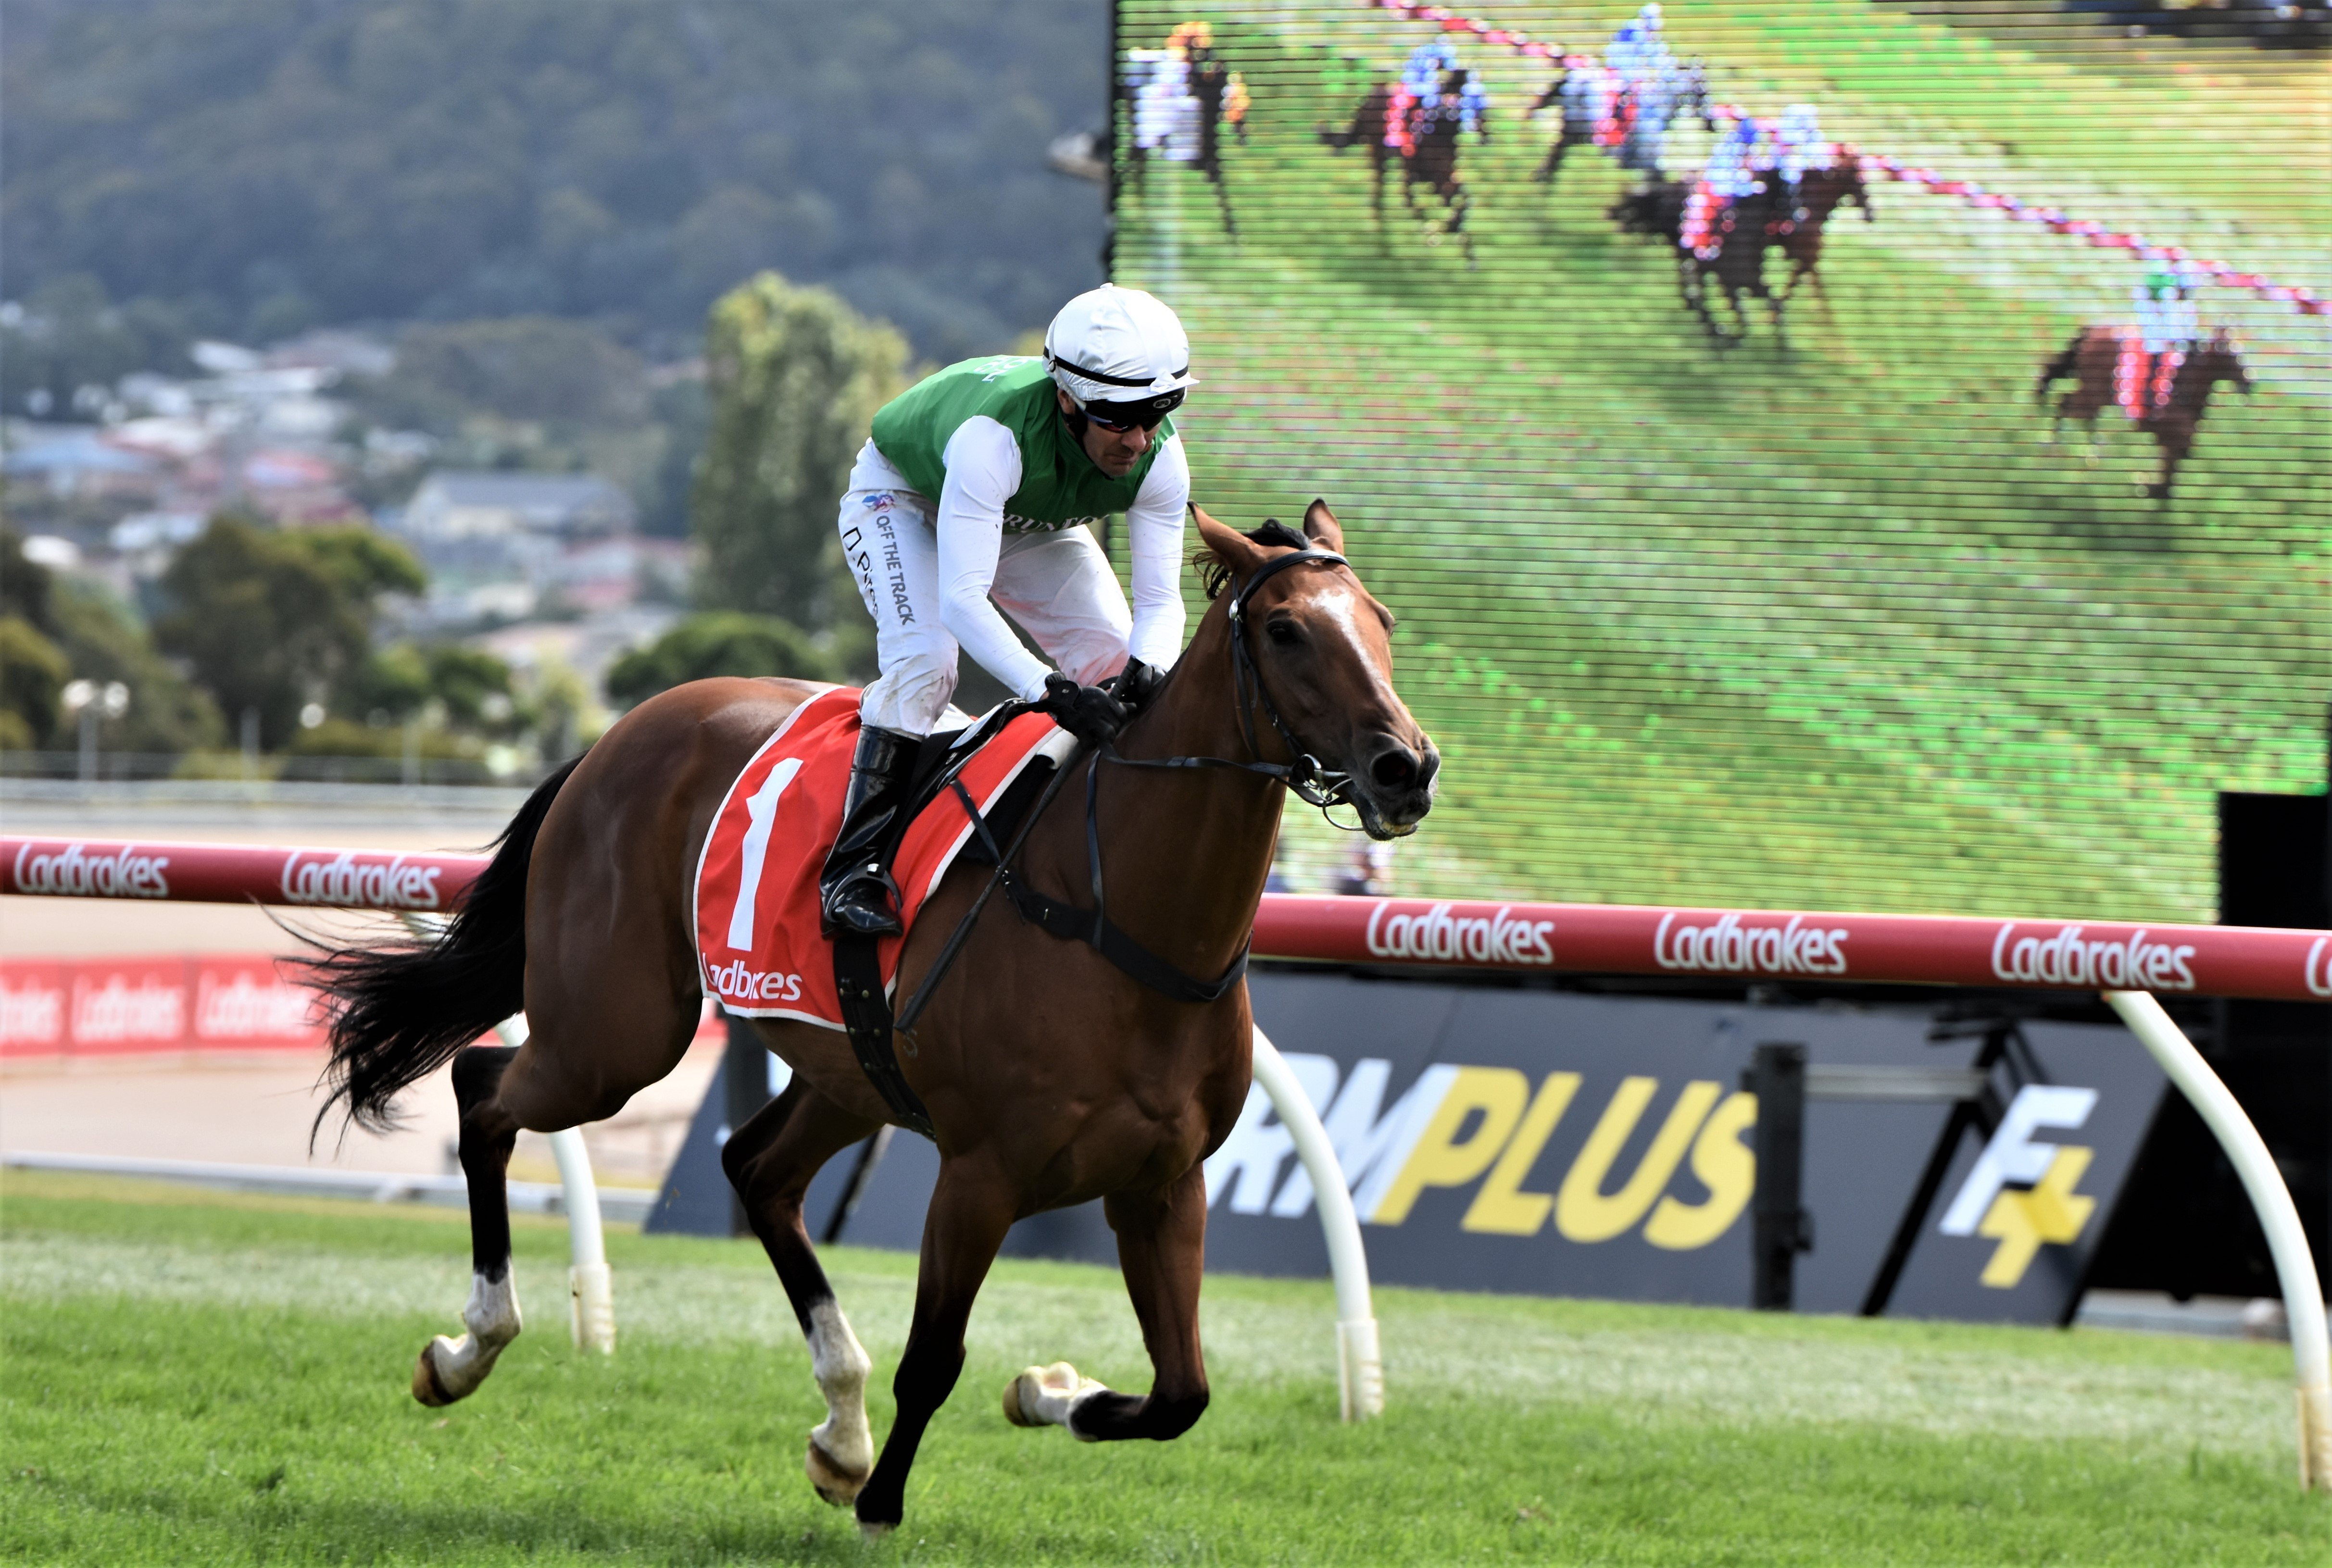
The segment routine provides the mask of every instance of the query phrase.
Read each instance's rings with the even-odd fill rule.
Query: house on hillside
[[[455,471],[439,470],[425,480],[406,507],[399,530],[426,552],[432,546],[464,541],[513,540],[529,536],[565,544],[630,532],[635,519],[634,505],[621,489],[597,475]]]
[[[433,580],[426,613],[440,625],[528,619],[549,596],[576,610],[608,607],[632,598],[637,575],[633,564],[635,508],[623,489],[596,475],[439,470],[424,480],[393,527],[429,567]],[[612,548],[623,558],[613,575],[602,559]]]

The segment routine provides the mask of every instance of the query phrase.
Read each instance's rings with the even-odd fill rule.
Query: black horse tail
[[[2083,342],[2083,336],[2079,332],[2062,351],[2042,366],[2033,388],[2033,399],[2036,404],[2045,401],[2049,390],[2055,382],[2076,375],[2079,353]]]
[[[397,1126],[394,1101],[404,1089],[443,1066],[479,1036],[522,1009],[525,958],[524,903],[532,847],[553,800],[581,757],[560,766],[536,789],[499,837],[492,861],[465,891],[452,919],[435,939],[342,948],[304,962],[308,983],[328,998],[330,1057],[323,1080],[330,1090],[311,1130],[312,1137],[338,1105],[358,1126],[378,1133]]]

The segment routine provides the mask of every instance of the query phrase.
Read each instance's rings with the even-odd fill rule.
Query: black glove
[[[1103,745],[1113,739],[1131,716],[1124,705],[1103,688],[1080,686],[1067,674],[1056,670],[1047,676],[1045,696],[1035,705],[1036,710],[1050,715],[1063,729],[1089,744]]]
[[[1167,671],[1145,664],[1139,660],[1130,659],[1118,675],[1108,679],[1103,684],[1128,711],[1129,716],[1138,714],[1145,708],[1165,681]]]

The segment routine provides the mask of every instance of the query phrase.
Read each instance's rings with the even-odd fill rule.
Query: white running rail
[[[2296,1207],[2265,1144],[2231,1092],[2150,993],[2108,990],[2103,995],[2192,1104],[2228,1155],[2262,1225],[2276,1265],[2288,1316],[2298,1383],[2299,1474],[2302,1488],[2332,1491],[2332,1339],[2327,1339],[2327,1313],[2312,1255]]]
[[[1293,1137],[1295,1151],[1312,1182],[1330,1259],[1337,1306],[1336,1331],[1342,1418],[1348,1422],[1366,1420],[1382,1413],[1384,1395],[1380,1343],[1361,1231],[1334,1150],[1317,1113],[1297,1079],[1259,1026],[1253,1029],[1253,1079],[1267,1093],[1280,1119]]]

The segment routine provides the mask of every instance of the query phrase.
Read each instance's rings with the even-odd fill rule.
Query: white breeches
[[[863,600],[875,622],[880,675],[866,689],[860,707],[862,722],[917,736],[928,735],[950,702],[957,682],[959,646],[941,622],[934,508],[924,498],[908,491],[853,489],[842,498],[839,522],[846,559],[866,559],[867,568],[854,572]],[[1029,634],[1050,660],[1082,684],[1092,684],[1120,670],[1125,661],[1132,619],[1124,593],[1097,540],[1082,526],[1046,533],[1006,534],[989,596]]]

